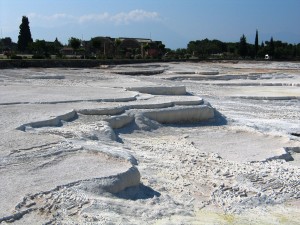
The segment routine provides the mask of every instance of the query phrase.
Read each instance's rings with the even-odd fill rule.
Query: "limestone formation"
[[[0,178],[1,182],[0,197],[0,224],[211,224],[297,224],[299,220],[300,169],[299,108],[300,64],[287,62],[225,63],[174,63],[122,65],[89,69],[40,69],[36,68],[0,70]]]

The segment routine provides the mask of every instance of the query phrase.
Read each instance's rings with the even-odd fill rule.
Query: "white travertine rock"
[[[148,86],[146,87],[127,87],[126,90],[131,91],[137,91],[137,92],[150,94],[157,95],[186,95],[186,90],[185,86]]]
[[[211,107],[205,105],[201,105],[201,106],[190,107],[184,108],[165,109],[154,111],[144,112],[145,116],[160,123],[181,123],[196,122],[209,120],[214,118],[214,109]]]
[[[126,171],[122,173],[112,176],[106,177],[101,179],[93,180],[82,183],[80,188],[84,188],[86,190],[97,194],[102,189],[108,192],[113,193],[117,193],[129,187],[133,187],[139,185],[140,183],[140,174],[138,170],[135,166],[133,166]]]
[[[94,109],[96,108],[88,109],[80,109],[76,110],[78,113],[86,115],[114,115],[123,113],[125,111],[123,107],[114,107],[112,108],[104,108]]]
[[[25,124],[22,125],[17,128],[16,129],[20,130],[25,131],[26,127],[39,128],[39,127],[54,126],[59,126],[62,122],[63,121],[69,121],[73,119],[77,116],[77,114],[75,110],[72,110],[72,111],[62,115],[60,115],[56,117],[49,119],[46,120],[33,122]]]
[[[243,62],[229,62],[169,63],[111,66],[107,68],[75,69],[53,69],[36,68],[0,70],[0,223],[23,224],[121,224],[154,224],[225,224],[229,223],[244,224],[254,223],[259,224],[276,223],[298,224],[300,212],[299,208],[300,188],[299,102],[300,64],[285,62]],[[141,92],[125,90],[126,87],[139,87]]]
[[[118,129],[123,127],[132,122],[134,119],[133,117],[125,114],[123,115],[117,116],[113,116],[108,119],[103,120],[106,121],[107,121],[112,128],[114,129]]]

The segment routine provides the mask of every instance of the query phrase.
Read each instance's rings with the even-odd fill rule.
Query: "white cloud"
[[[124,24],[128,24],[136,22],[151,21],[156,21],[160,19],[159,13],[155,12],[150,12],[140,9],[136,9],[128,12],[122,12],[115,14],[111,14],[107,12],[102,13],[98,14],[89,14],[77,16],[70,15],[65,13],[59,13],[51,15],[43,15],[35,13],[31,13],[27,15],[30,21],[33,21],[41,25],[44,24],[47,26],[50,24],[54,25],[58,23],[61,25],[68,23],[78,23],[82,24],[92,22],[110,22],[116,25]]]
[[[30,19],[37,19],[51,21],[55,20],[68,19],[74,19],[74,17],[70,15],[63,13],[59,13],[47,16],[48,15],[43,15],[35,13],[31,13],[27,15]]]
[[[149,20],[158,20],[159,18],[159,14],[156,12],[148,12],[143,10],[135,9],[137,10],[133,10],[127,13],[122,12],[115,15],[110,16],[110,20],[117,24],[128,24],[132,22],[137,22]]]
[[[31,13],[27,15],[31,24],[33,24],[44,27],[51,27],[62,26],[73,22],[77,20],[76,19],[74,16],[63,13],[59,13],[51,15],[43,15],[35,13]]]
[[[94,22],[101,22],[109,20],[110,16],[108,13],[103,13],[101,14],[95,14],[83,15],[78,18],[77,19],[79,23]]]

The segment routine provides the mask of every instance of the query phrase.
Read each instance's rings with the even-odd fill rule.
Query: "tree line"
[[[133,38],[122,38],[124,39],[105,37],[94,37],[87,41],[82,40],[74,37],[69,38],[67,45],[63,45],[57,38],[53,41],[37,40],[33,41],[31,34],[28,17],[23,16],[19,29],[18,42],[14,44],[10,38],[0,39],[0,50],[9,58],[13,58],[18,59],[30,57],[36,59],[52,58],[54,56],[57,58],[69,57],[74,58],[90,58],[94,59],[99,58],[103,59],[108,58],[110,59],[115,58],[121,59],[122,58],[138,59],[143,58],[160,58],[166,53],[165,45],[160,41],[153,41],[149,39],[143,39],[147,41],[140,42]]]
[[[240,38],[240,42],[223,42],[219,40],[211,40],[207,39],[192,41],[189,42],[186,49],[180,49],[174,50],[178,57],[183,58],[188,58],[195,57],[204,59],[211,58],[236,59],[238,58],[249,59],[265,59],[267,55],[269,59],[283,60],[300,60],[300,43],[296,44],[291,44],[277,40],[275,41],[272,36],[269,41],[261,42],[259,45],[259,38],[257,29],[253,43],[248,43],[245,35],[243,34]]]
[[[141,45],[141,47],[137,46],[133,43],[129,43],[130,48],[122,47],[122,42],[120,39],[108,40],[102,37],[95,37],[88,41],[83,41],[72,36],[68,41],[68,46],[74,50],[75,54],[92,56],[93,58],[107,56],[112,58],[117,57],[145,57],[145,52],[152,52],[149,50],[157,50],[151,55],[160,58],[191,59],[207,59],[211,58],[218,59],[264,59],[267,55],[269,59],[282,60],[300,60],[300,43],[296,44],[291,44],[278,40],[274,40],[272,36],[270,40],[259,43],[259,35],[257,29],[253,43],[248,43],[246,36],[242,35],[239,42],[224,42],[215,39],[211,40],[207,39],[191,41],[187,44],[187,47],[174,50],[169,49],[161,42],[146,43]],[[17,44],[12,43],[10,38],[1,39],[0,47],[6,56],[11,56],[11,49],[17,52],[33,54],[32,58],[49,58],[52,54],[58,57],[62,57],[61,51],[64,46],[57,38],[52,42],[48,42],[44,40],[37,40],[33,41],[29,25],[29,21],[27,17],[23,15],[22,21],[19,27],[20,29]]]

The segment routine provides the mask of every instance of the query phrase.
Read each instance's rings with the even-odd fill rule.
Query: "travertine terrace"
[[[0,178],[1,182],[0,197],[0,224],[15,224],[299,224],[300,184],[300,64],[284,62],[226,62],[204,63],[165,63],[111,66],[87,69],[57,68],[42,69],[38,68],[0,70]]]

